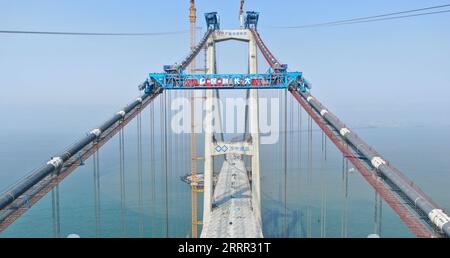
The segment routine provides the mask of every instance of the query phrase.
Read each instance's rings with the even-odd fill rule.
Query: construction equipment
[[[218,12],[211,12],[209,13],[205,13],[205,19],[207,24],[207,28],[210,29],[220,29],[220,22],[219,17],[217,13]]]
[[[257,12],[252,11],[248,11],[246,12],[245,23],[245,28],[250,29],[250,28],[255,29],[257,28],[257,25],[259,17],[259,13]]]

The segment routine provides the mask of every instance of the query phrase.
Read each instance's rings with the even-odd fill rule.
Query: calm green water
[[[164,141],[158,132],[155,137],[155,163],[150,166],[150,140],[148,114],[148,109],[143,114],[143,201],[139,204],[136,124],[132,123],[125,128],[126,206],[125,214],[126,228],[124,232],[121,220],[121,214],[118,137],[114,138],[100,150],[100,220],[101,224],[99,237],[167,237],[187,237],[190,233],[190,188],[179,179],[189,171],[189,135],[179,136],[171,135],[168,139],[169,147],[168,184],[168,206],[166,210],[165,175],[160,151]],[[288,224],[287,236],[294,237],[321,237],[321,210],[326,211],[325,230],[327,237],[340,237],[342,233],[342,216],[344,212],[342,169],[342,156],[331,143],[327,140],[326,161],[321,160],[322,147],[321,133],[314,124],[312,136],[312,163],[308,162],[308,139],[306,117],[303,113],[302,131],[295,125],[288,134],[288,158],[286,179],[283,160],[284,144],[284,133],[280,138],[280,143],[275,145],[265,145],[261,147],[263,229],[265,237],[281,237],[285,235],[285,217]],[[450,211],[450,195],[447,190],[450,179],[450,143],[449,128],[416,127],[412,128],[377,128],[355,129],[363,138],[412,179],[439,204]],[[79,134],[71,132],[46,132],[36,133],[11,133],[0,137],[0,188],[5,188],[41,164],[53,154],[76,139]],[[93,162],[91,158],[59,185],[61,237],[74,232],[82,237],[96,237],[94,204]],[[347,225],[347,237],[365,237],[374,232],[374,192],[357,171],[350,168],[348,176]],[[53,237],[52,200],[50,193],[0,235],[0,237]],[[382,237],[414,237],[387,204],[383,203],[381,233]],[[168,210],[169,233],[166,230],[166,214]],[[220,160],[216,160],[216,171],[220,169]],[[293,118],[294,125],[298,122],[298,118]],[[286,189],[287,200],[284,199]]]

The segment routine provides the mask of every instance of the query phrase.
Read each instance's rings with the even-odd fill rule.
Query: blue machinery
[[[207,29],[220,29],[220,22],[219,17],[217,14],[217,12],[211,12],[209,13],[205,13],[205,18],[207,25]]]
[[[208,30],[209,29],[220,29],[220,20],[218,15],[217,12],[211,12],[209,13],[205,13],[205,18]],[[257,12],[252,11],[248,11],[246,12],[245,23],[245,28],[250,29],[256,29],[259,17],[259,13]]]
[[[310,89],[310,85],[303,77],[301,72],[271,72],[264,74],[195,74],[173,73],[153,73],[149,74],[149,79],[140,86],[140,90],[144,90],[146,93],[150,93],[159,88],[162,88],[166,90],[187,89],[287,89],[288,87],[292,87],[298,91],[306,92]]]
[[[250,29],[256,29],[259,17],[259,13],[257,12],[252,11],[248,11],[246,12],[245,23],[245,28]]]

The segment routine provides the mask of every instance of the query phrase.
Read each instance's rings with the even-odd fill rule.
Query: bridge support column
[[[259,90],[255,89],[250,91],[249,107],[250,113],[250,131],[252,139],[253,148],[253,154],[251,159],[252,177],[252,205],[254,213],[261,224],[261,210],[260,187],[259,145],[259,110],[258,95],[258,91]],[[249,73],[258,73],[257,52],[257,45],[254,37],[250,37],[249,44]]]
[[[205,108],[206,112],[204,121],[205,139],[205,146],[204,177],[204,197],[203,220],[203,228],[207,222],[208,223],[209,219],[212,209],[213,187],[213,150],[214,146],[213,139],[213,113],[214,94],[213,90],[205,90]],[[214,39],[211,37],[207,42],[207,73],[212,74],[216,73],[215,46]]]

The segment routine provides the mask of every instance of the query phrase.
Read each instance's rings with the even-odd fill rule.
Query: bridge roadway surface
[[[252,210],[252,202],[251,187],[248,176],[246,171],[245,164],[240,155],[232,155],[231,153],[223,163],[214,192],[213,201],[213,209],[209,218],[204,225],[201,235],[202,238],[263,238],[261,225]]]

